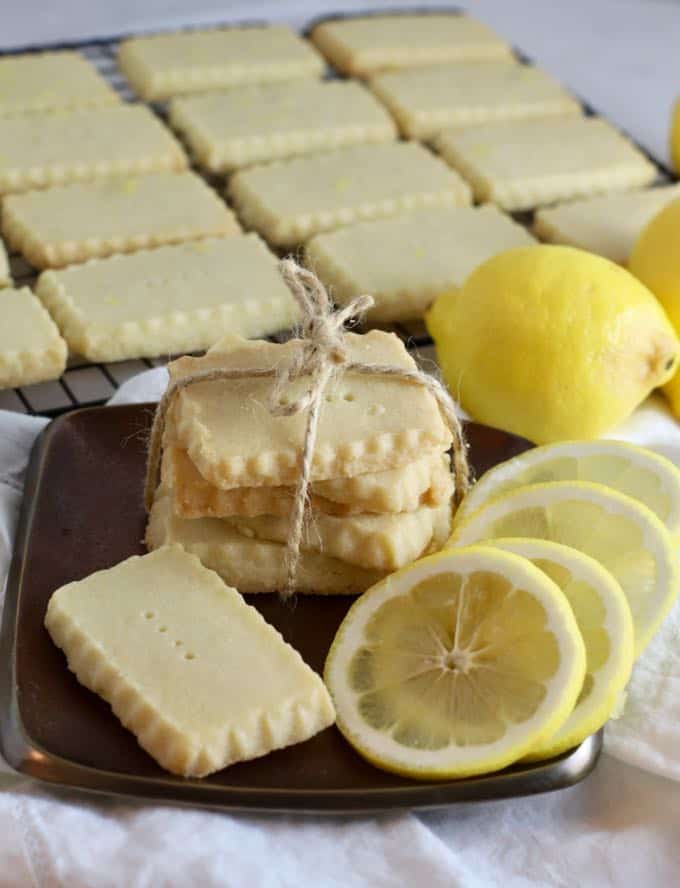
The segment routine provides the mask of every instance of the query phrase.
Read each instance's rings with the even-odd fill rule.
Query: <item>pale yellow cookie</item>
[[[142,100],[159,100],[186,93],[201,92],[240,84],[287,80],[302,77],[318,77],[323,73],[324,63],[313,47],[286,26],[255,27],[251,26],[169,33],[130,38],[121,44],[118,59],[120,68]]]
[[[274,382],[269,379],[243,379],[197,383],[187,387],[176,397],[174,415],[176,440],[188,453],[199,472],[213,485],[225,488],[249,486],[293,484],[297,482],[306,420],[305,411],[289,416],[272,416],[267,406]],[[452,439],[434,398],[423,386],[391,378],[344,372],[328,386],[320,416],[310,479],[316,481],[362,474],[402,466],[433,452],[446,450]],[[169,365],[171,380],[214,367],[244,368],[278,368],[286,365],[301,347],[299,339],[280,344],[262,341],[250,342],[231,336],[202,358],[182,358]],[[373,330],[365,335],[347,334],[345,340],[350,360],[413,369],[416,364],[396,335]],[[302,376],[289,385],[284,397],[292,401],[308,389],[310,379]]]
[[[26,385],[59,377],[65,369],[67,353],[66,345],[49,314],[27,286],[20,289],[4,289],[0,291],[0,389]]]
[[[381,70],[433,64],[440,62],[491,59],[510,56],[510,46],[483,24],[465,16],[454,14],[394,14],[396,15],[347,18],[322,22],[313,29],[311,39],[334,67],[347,75],[365,77]]]
[[[82,55],[72,51],[61,51],[10,55],[0,59],[0,116],[59,109],[63,110],[77,108],[115,104],[120,102],[120,98],[91,64]]]
[[[396,138],[396,127],[388,113],[374,97],[360,84],[348,81],[327,81],[302,80],[276,84],[244,86],[216,93],[174,99],[170,106],[170,124],[181,132],[198,164],[213,172],[223,172],[256,163],[356,144],[390,141]]]
[[[245,336],[262,336],[289,327],[297,317],[296,306],[278,271],[276,258],[255,234],[207,239],[89,262],[58,271],[45,271],[40,275],[36,291],[57,322],[72,351],[94,361],[109,361],[201,350],[210,346],[228,332],[237,331]]]
[[[636,191],[575,201],[540,210],[535,214],[534,231],[540,239],[553,243],[570,245],[601,255],[620,264],[627,263],[632,248],[639,234],[649,221],[670,201],[680,198],[680,183],[641,191]]]
[[[438,65],[383,74],[370,80],[370,87],[394,115],[403,134],[409,138],[429,139],[447,126],[459,127],[494,121],[581,114],[580,104],[555,81],[539,69],[508,61]]]
[[[2,287],[9,286],[12,282],[6,250],[2,241],[0,241],[0,288]]]
[[[395,514],[360,514],[340,517],[321,513],[311,513],[304,526],[301,541],[301,549],[320,553],[360,567],[382,571],[395,571],[428,552],[439,550],[450,534],[451,504],[434,507],[423,507],[414,511]],[[260,515],[256,517],[236,517],[221,519],[243,534],[257,539],[286,543],[290,536],[290,517]]]
[[[141,105],[121,104],[107,107],[13,117],[3,120],[0,150],[0,195],[73,182],[99,180],[121,175],[166,170],[181,170],[186,168],[187,160],[183,150],[173,135],[149,109]]]
[[[309,157],[277,162],[239,171],[230,180],[229,193],[244,224],[260,232],[269,242],[282,247],[290,247],[307,240],[315,234],[365,219],[390,217],[420,207],[468,205],[471,199],[468,187],[459,176],[423,147],[415,143],[398,142],[353,147]]]
[[[376,305],[366,314],[369,320],[381,323],[410,320],[422,317],[434,298],[443,291],[460,286],[471,271],[484,260],[505,249],[532,244],[534,240],[526,229],[492,206],[478,208],[438,208],[424,209],[390,219],[361,223],[314,237],[305,246],[305,262],[324,283],[337,303],[344,304],[362,293],[371,293]]]
[[[198,557],[205,566],[218,572],[226,582],[245,594],[278,592],[286,589],[286,550],[284,544],[245,537],[223,520],[210,518],[187,520],[174,515],[170,496],[161,490],[157,493],[149,519],[146,535],[147,546],[152,550],[167,544],[177,544]],[[328,594],[353,595],[360,594],[385,576],[384,572],[362,568],[316,552],[302,551],[298,562],[295,591],[304,594]]]
[[[397,468],[377,472],[313,482],[311,487],[319,495],[338,504],[368,512],[398,512],[412,511],[422,506],[436,506],[450,500],[453,492],[453,484],[449,455],[433,453]]]
[[[453,492],[453,483],[447,458],[435,454],[402,467],[359,476],[311,483],[310,487],[309,504],[313,511],[331,515],[350,515],[369,512],[409,512],[425,506],[438,506],[450,500]],[[164,485],[172,490],[174,513],[183,518],[274,515],[284,517],[290,515],[295,495],[295,486],[217,488],[205,480],[184,450],[171,446],[164,450],[161,475]],[[337,501],[318,494],[320,488],[345,498],[345,501]]]
[[[656,167],[624,136],[603,120],[584,117],[564,117],[550,119],[487,124],[460,130],[444,130],[435,141],[435,149],[472,185],[477,201],[491,201],[508,210],[523,210],[565,199],[626,190],[650,183],[658,174]]]
[[[69,667],[80,683],[106,700],[123,725],[133,733],[142,747],[165,769],[185,777],[202,777],[239,761],[253,759],[274,750],[307,740],[334,722],[334,708],[321,678],[308,667],[294,648],[235,590],[177,545],[141,557],[137,556],[56,590],[50,599],[44,622],[55,644],[65,652]]]
[[[66,186],[8,196],[3,202],[2,229],[9,245],[24,256],[36,268],[60,267],[118,253],[134,252],[141,249],[203,238],[238,233],[240,229],[233,214],[215,192],[195,173],[188,171],[182,173],[162,172]]]

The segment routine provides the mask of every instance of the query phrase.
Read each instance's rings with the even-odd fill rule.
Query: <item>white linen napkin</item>
[[[680,780],[680,600],[677,600],[657,633],[634,668],[628,687],[626,705],[622,716],[608,725],[606,732],[606,746],[608,753],[626,762],[675,780]],[[646,447],[664,456],[680,467],[680,424],[673,416],[664,398],[655,393],[627,421],[606,437],[623,439]]]

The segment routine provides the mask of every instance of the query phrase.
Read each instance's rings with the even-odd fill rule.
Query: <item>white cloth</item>
[[[200,885],[205,886],[387,886],[418,885],[477,888],[541,885],[670,885],[680,866],[677,838],[680,821],[680,735],[680,602],[635,669],[624,716],[607,727],[606,752],[593,776],[572,789],[540,797],[504,801],[425,814],[351,820],[247,817],[98,798],[50,789],[12,773],[0,761],[0,888],[63,885],[87,888]],[[0,584],[6,572],[21,494],[21,482],[32,442],[46,422],[0,411]],[[652,448],[680,461],[680,429],[660,396],[653,396],[614,435]],[[167,383],[167,371],[161,367],[128,380],[111,402],[126,403],[157,399]]]

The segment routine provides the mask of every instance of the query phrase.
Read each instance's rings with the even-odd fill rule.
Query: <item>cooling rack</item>
[[[126,380],[147,369],[165,365],[172,356],[136,359],[109,363],[91,362],[72,354],[69,359],[67,369],[61,378],[15,389],[0,390],[0,408],[26,414],[54,417],[77,407],[94,406],[105,403]],[[63,49],[76,50],[92,63],[100,73],[125,101],[137,100],[118,68],[116,60],[117,48],[122,36],[112,39],[33,46],[21,49],[33,51]],[[398,334],[421,365],[428,369],[436,365],[434,347],[422,320],[408,323],[390,325],[389,329]],[[15,286],[34,286],[37,272],[17,254],[10,254],[10,270]],[[638,148],[653,162],[659,171],[659,182],[675,179],[674,174],[638,144]],[[300,31],[305,35],[319,21],[349,16],[332,12],[326,15],[313,17]],[[529,227],[532,220],[532,213],[511,214],[522,224]],[[152,110],[165,120],[165,103],[147,103]],[[605,117],[578,96],[586,114]],[[534,64],[520,49],[514,48],[515,55],[524,64]],[[365,13],[353,11],[352,16],[370,14],[386,14],[392,10],[373,10]],[[224,23],[230,26],[267,23],[249,21]],[[434,12],[417,8],[412,10],[401,9],[393,12]],[[216,184],[201,169],[195,170],[211,184]],[[457,8],[435,10],[457,13]],[[0,51],[0,57],[11,53]],[[328,76],[338,76],[329,71]],[[187,30],[194,26],[186,25]]]

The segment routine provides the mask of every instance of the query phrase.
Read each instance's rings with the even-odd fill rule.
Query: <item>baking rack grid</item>
[[[166,362],[163,358],[159,360],[140,359],[107,364],[92,363],[73,355],[69,360],[67,369],[62,378],[16,389],[0,390],[0,408],[28,414],[54,416],[76,407],[100,404],[109,399],[124,381],[142,371]],[[97,41],[90,43],[69,44],[68,49],[76,49],[90,61],[125,100],[133,100],[134,96],[117,68],[116,59],[117,41]],[[35,270],[18,255],[10,254],[10,271],[15,286],[33,286],[37,276]],[[68,48],[61,46],[49,48]]]
[[[91,362],[77,356],[70,356],[66,370],[62,378],[15,389],[0,390],[0,408],[25,414],[54,417],[75,408],[104,404],[126,380],[139,373],[157,366],[164,366],[172,356],[145,358],[108,363]],[[69,49],[78,51],[95,66],[100,73],[125,101],[137,101],[115,61],[120,38],[45,46],[30,46],[31,51],[46,49]],[[426,369],[436,367],[434,345],[422,321],[393,325],[388,327],[401,337],[418,362]],[[14,286],[33,286],[37,277],[36,271],[17,254],[9,254],[10,268]],[[674,175],[643,148],[638,146],[659,170],[659,181],[674,180]],[[341,14],[331,14],[317,17],[300,30],[304,35],[315,24],[323,19],[345,17]],[[164,103],[147,103],[152,110],[165,120],[165,108]],[[513,214],[516,220],[527,226],[531,224],[532,213]],[[533,64],[532,60],[515,47],[514,53],[522,63]],[[578,97],[586,114],[599,114],[586,101]],[[265,22],[227,23],[232,26]],[[195,171],[214,184],[199,168]],[[0,57],[11,53],[0,51]],[[456,8],[448,12],[460,12]],[[379,10],[384,14],[391,10]]]

